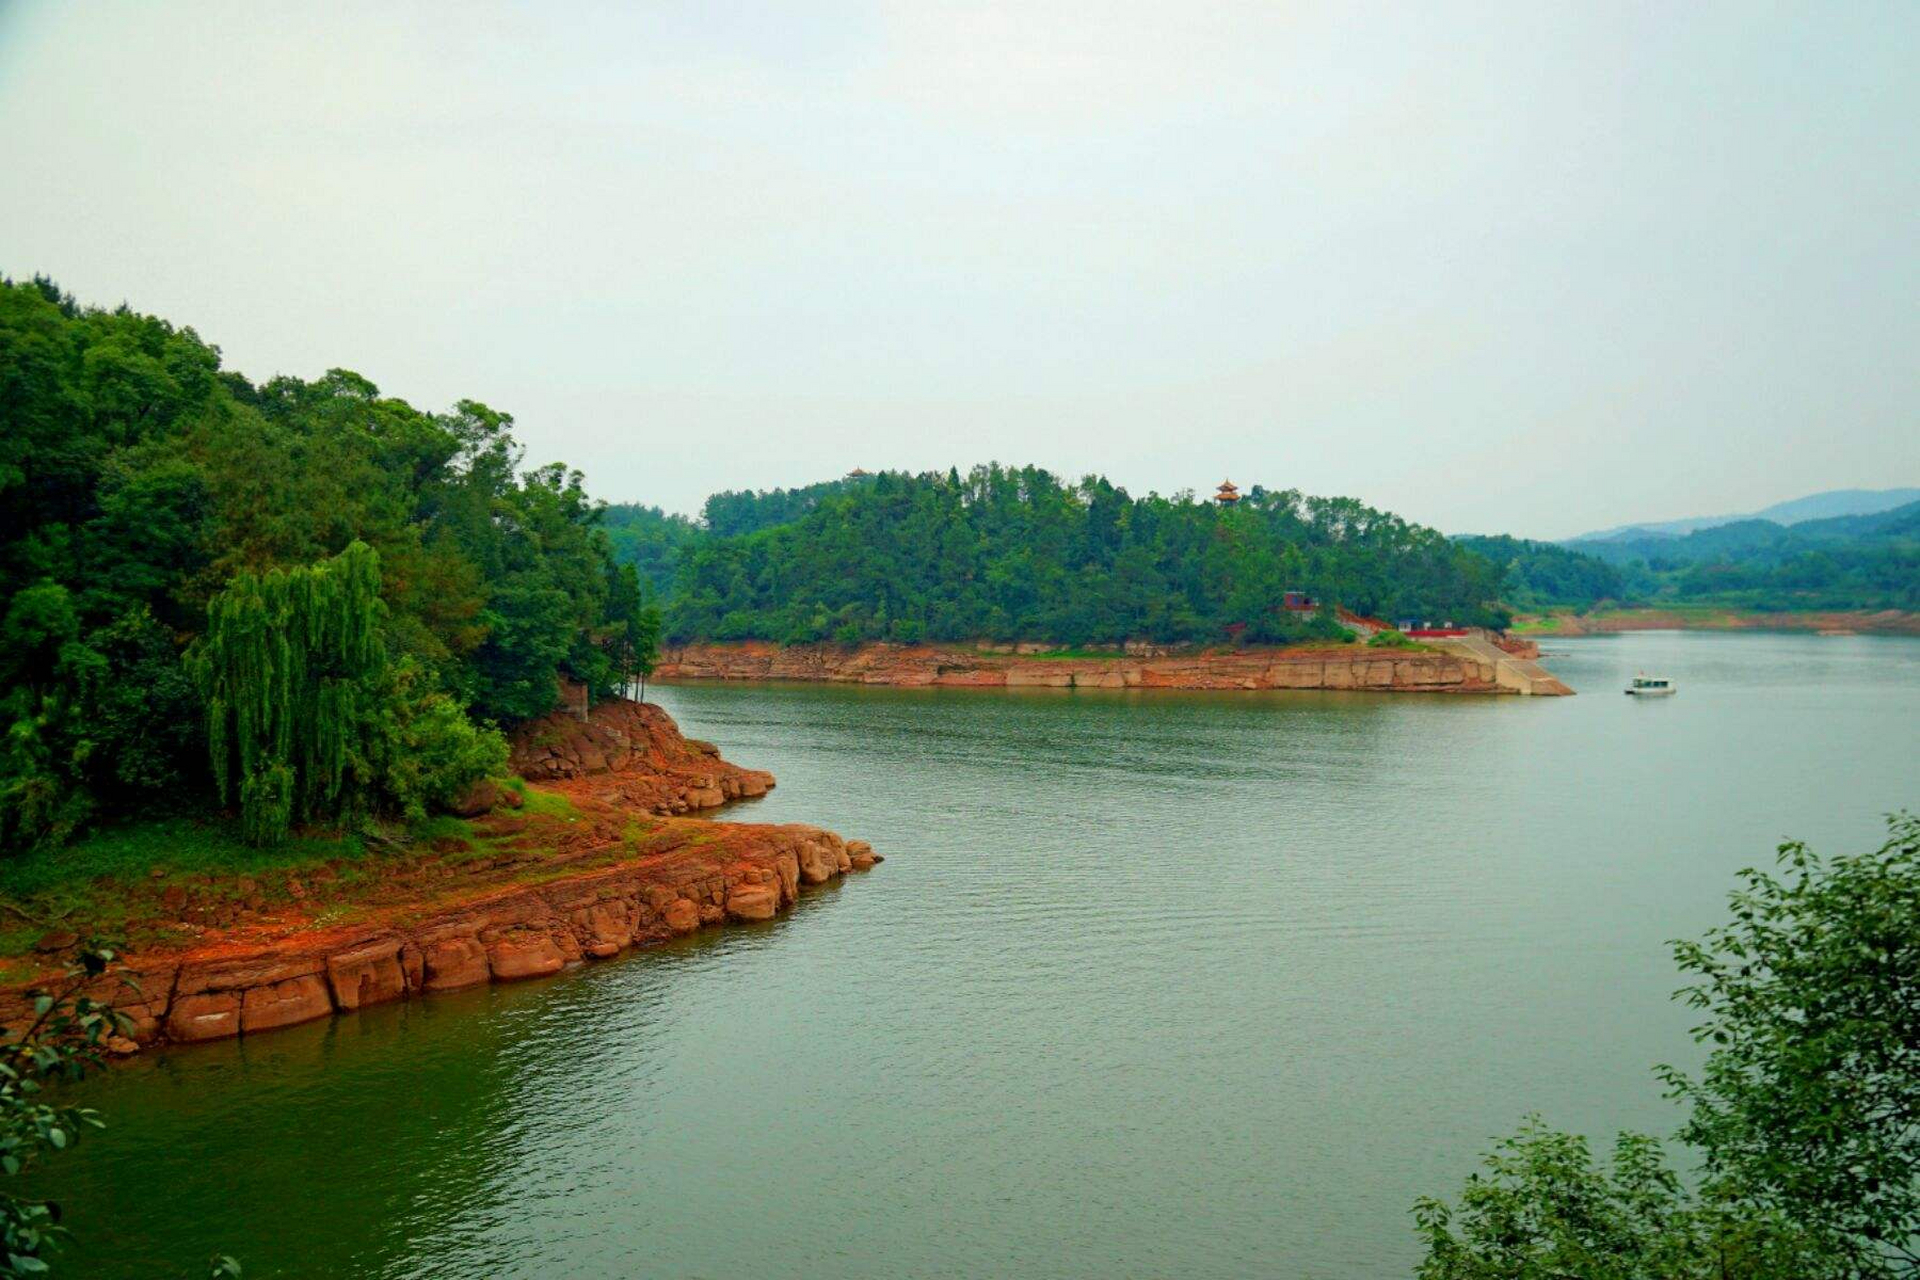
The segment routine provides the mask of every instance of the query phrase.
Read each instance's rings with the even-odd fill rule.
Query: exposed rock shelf
[[[513,736],[510,766],[524,779],[573,794],[585,794],[650,813],[680,813],[718,806],[730,800],[760,796],[775,785],[772,773],[743,768],[723,760],[714,744],[683,737],[669,715],[658,706],[617,699],[594,707],[587,718],[563,709],[520,727]]]
[[[715,843],[691,844],[660,855],[563,876],[543,885],[505,889],[424,912],[417,919],[298,933],[257,946],[231,939],[173,955],[133,957],[93,992],[133,1016],[137,1041],[197,1042],[268,1030],[401,998],[553,974],[586,960],[603,959],[723,921],[767,921],[795,901],[803,884],[819,884],[879,860],[866,845],[811,827],[740,827]]]
[[[524,775],[567,797],[566,816],[497,813],[474,825],[506,838],[504,855],[470,862],[402,859],[377,895],[340,905],[353,923],[327,925],[310,901],[205,932],[192,946],[129,955],[89,991],[132,1017],[134,1041],[187,1043],[257,1033],[393,1000],[545,975],[722,923],[770,920],[795,902],[803,890],[881,861],[868,844],[811,826],[720,823],[670,815],[765,792],[772,775],[727,763],[711,745],[686,740],[660,708],[620,702],[596,708],[587,721],[561,712],[516,733],[512,758]],[[13,1025],[52,975],[0,992],[0,1023]]]
[[[660,679],[804,680],[907,686],[1214,689],[1231,690],[1313,689],[1469,693],[1570,693],[1552,678],[1528,684],[1504,677],[1498,651],[1377,649],[1360,646],[1228,650],[1183,654],[1116,654],[1111,657],[1050,657],[1043,654],[1002,653],[948,646],[871,644],[855,648],[820,645],[782,647],[767,643],[693,644],[668,650],[655,676]]]

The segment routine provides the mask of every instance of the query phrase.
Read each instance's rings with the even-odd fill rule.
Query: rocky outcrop
[[[1220,689],[1229,690],[1313,689],[1474,693],[1516,692],[1497,678],[1496,664],[1470,654],[1432,650],[1378,649],[1355,645],[1320,648],[1238,649],[1179,654],[1140,654],[1063,658],[942,646],[873,644],[850,649],[827,645],[781,646],[753,643],[691,645],[667,650],[655,677],[662,680],[720,679],[826,681],[909,686]]]
[[[597,795],[649,814],[675,814],[716,807],[734,799],[758,797],[775,785],[769,772],[743,768],[723,760],[714,744],[682,736],[672,718],[657,706],[617,698],[595,706],[584,717],[576,711],[562,710],[517,727],[511,737],[510,768],[532,783],[579,783]]]
[[[674,825],[683,842],[666,850],[559,877],[543,884],[510,886],[432,909],[403,910],[355,927],[311,930],[251,946],[227,938],[175,953],[133,957],[97,981],[88,993],[130,1014],[136,1043],[190,1043],[258,1033],[387,1002],[480,985],[541,977],[726,922],[767,922],[797,901],[805,886],[821,884],[880,860],[867,845],[812,826],[727,825],[685,821]],[[27,988],[0,994],[0,1025],[30,1017]]]
[[[178,919],[176,927],[198,935],[191,945],[129,954],[86,992],[130,1016],[133,1050],[138,1044],[195,1042],[255,1034],[369,1006],[490,983],[533,979],[727,922],[769,922],[806,890],[881,861],[868,844],[808,825],[721,823],[669,815],[764,793],[773,777],[726,762],[712,744],[685,739],[660,708],[613,701],[583,719],[561,713],[524,727],[512,737],[514,766],[566,802],[513,813],[503,807],[470,824],[474,838],[493,842],[484,852],[457,838],[445,858],[436,844],[394,861],[374,885],[319,907],[317,870],[290,905],[205,927]],[[31,1021],[33,994],[59,984],[57,971],[0,991],[0,1027]],[[475,813],[509,804],[517,794],[500,789],[462,800]],[[42,965],[77,941],[70,933],[46,936]],[[183,890],[162,905],[177,915],[192,910]],[[351,913],[352,926],[321,923]],[[249,889],[251,876],[230,887]]]

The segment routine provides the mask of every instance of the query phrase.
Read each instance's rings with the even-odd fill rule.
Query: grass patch
[[[168,817],[111,826],[67,847],[29,851],[0,862],[0,898],[9,908],[0,914],[0,955],[25,953],[48,927],[63,927],[121,942],[167,940],[168,928],[155,922],[156,903],[174,886],[191,885],[206,895],[209,881],[221,886],[220,897],[238,899],[241,876],[253,881],[253,891],[276,899],[285,896],[287,881],[326,866],[337,880],[357,879],[361,866],[376,856],[358,835],[300,837],[278,846],[258,848],[240,839],[237,823],[221,818]]]
[[[320,925],[352,920],[359,909],[355,900],[388,877],[425,858],[456,866],[507,856],[524,857],[524,845],[534,834],[584,819],[570,799],[512,779],[501,782],[523,800],[519,810],[503,807],[497,813],[503,830],[443,813],[414,824],[371,824],[362,832],[305,834],[280,845],[261,848],[242,840],[236,820],[216,815],[156,817],[107,827],[63,848],[28,851],[0,860],[0,956],[23,955],[50,929],[67,929],[129,947],[188,940],[178,922],[218,923],[232,913],[305,901]],[[655,834],[648,824],[634,824],[628,843],[643,848]]]
[[[1412,639],[1399,630],[1389,628],[1375,633],[1366,641],[1367,647],[1403,650],[1412,650],[1423,649],[1427,647]]]
[[[580,816],[578,809],[569,798],[556,792],[545,791],[522,784],[520,793],[523,797],[522,812],[528,815],[556,817],[571,821],[578,820]]]
[[[338,860],[357,860],[367,855],[364,841],[353,835],[324,838],[299,838],[275,847],[257,848],[239,838],[237,823],[216,818],[198,819],[175,817],[106,828],[64,848],[29,851],[0,862],[0,896],[19,900],[101,880],[129,882],[210,874],[251,874],[273,870],[295,869]]]

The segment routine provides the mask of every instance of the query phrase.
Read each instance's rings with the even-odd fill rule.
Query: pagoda
[[[1230,480],[1223,480],[1216,492],[1215,501],[1224,506],[1230,506],[1240,500],[1240,495],[1237,489]]]

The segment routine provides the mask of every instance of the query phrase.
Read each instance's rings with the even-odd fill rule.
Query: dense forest
[[[1348,499],[1313,498],[1255,487],[1231,508],[1187,494],[1136,498],[1096,476],[1070,484],[1039,468],[983,465],[967,473],[886,473],[829,486],[759,495],[721,495],[731,526],[753,530],[736,536],[710,535],[684,543],[666,616],[673,640],[761,638],[785,643],[994,639],[1048,641],[1067,646],[1145,639],[1167,642],[1217,642],[1236,634],[1253,643],[1346,635],[1325,616],[1301,618],[1279,607],[1290,589],[1364,613],[1498,623],[1499,570],[1433,531]]]
[[[221,367],[219,351],[189,330],[129,310],[84,309],[46,280],[0,285],[0,720],[0,847],[65,840],[96,817],[159,804],[209,806],[217,795],[240,807],[249,835],[270,842],[296,822],[423,812],[505,762],[499,727],[553,708],[561,675],[608,694],[647,658],[654,622],[634,567],[618,562],[579,475],[558,464],[524,470],[508,417],[468,400],[441,414],[418,410],[350,371],[256,383]]]
[[[824,501],[874,486],[879,478],[863,471],[857,471],[847,476],[789,489],[725,491],[710,496],[702,507],[701,524],[715,537],[724,538],[742,536],[801,519],[819,507]]]
[[[673,640],[760,638],[784,643],[995,639],[1084,644],[1345,639],[1328,610],[1503,625],[1507,609],[1585,608],[1603,602],[1695,602],[1759,608],[1920,608],[1920,505],[1786,526],[1750,520],[1689,533],[1550,544],[1505,537],[1450,538],[1354,501],[1255,487],[1230,507],[1188,494],[1136,497],[1096,476],[1070,483],[1035,467],[852,476],[797,488],[714,494],[697,520],[634,504],[602,508],[563,464],[524,468],[509,417],[470,400],[438,413],[413,408],[350,371],[249,383],[193,332],[129,310],[84,309],[46,280],[0,286],[0,720],[0,840],[11,846],[67,837],[103,812],[225,797],[266,840],[303,821],[423,811],[502,762],[500,727],[551,709],[562,676],[608,694],[648,661],[662,618]],[[1279,608],[1288,590],[1325,602],[1318,616]]]
[[[632,565],[651,594],[664,597],[672,588],[682,548],[706,536],[704,527],[689,517],[667,512],[658,507],[631,503],[615,503],[603,510],[602,524],[616,559],[622,563]]]
[[[1501,535],[1491,536],[1472,535],[1455,538],[1458,545],[1493,562],[1504,570],[1501,580],[1501,598],[1516,609],[1531,610],[1589,606],[1602,600],[1619,600],[1627,593],[1621,571],[1609,564],[1561,545]]]
[[[745,535],[800,519],[817,507],[822,500],[874,482],[865,472],[790,489],[725,491],[708,496],[698,520],[637,503],[614,503],[605,508],[604,523],[618,558],[634,565],[646,582],[662,597],[672,593],[683,547],[709,536],[725,538]]]
[[[1500,535],[1466,535],[1451,540],[1462,556],[1447,555],[1437,535],[1353,502],[1253,488],[1232,511],[1192,497],[1134,499],[1095,476],[1071,485],[1043,471],[987,466],[968,474],[863,474],[793,489],[716,493],[696,520],[630,504],[609,507],[606,520],[619,556],[635,565],[666,605],[672,639],[871,640],[997,638],[1078,644],[1137,639],[1212,643],[1232,632],[1257,641],[1336,636],[1332,628],[1284,620],[1272,607],[1282,590],[1303,590],[1364,613],[1500,623],[1509,608],[1529,612],[1639,605],[1685,604],[1754,609],[1920,609],[1920,503],[1872,515],[1836,517],[1786,526],[1763,520],[1741,521],[1680,536],[1655,534],[1561,544]]]

